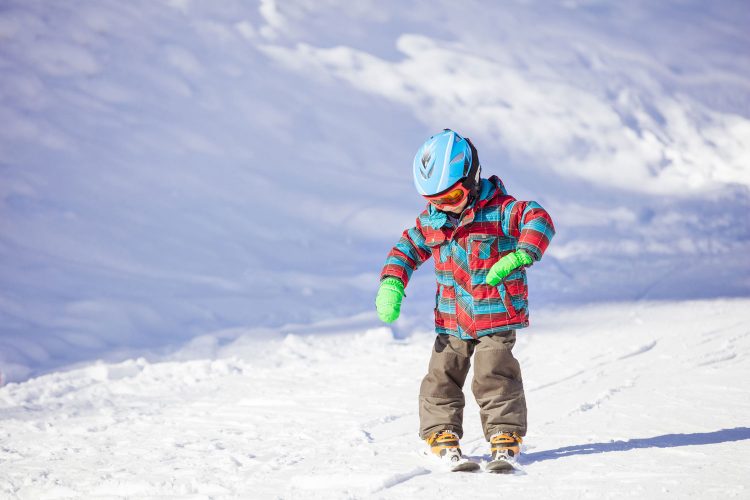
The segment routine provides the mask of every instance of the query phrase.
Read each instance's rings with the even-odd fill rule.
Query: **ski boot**
[[[520,454],[520,445],[523,439],[516,433],[502,432],[493,435],[490,439],[491,453],[491,461],[486,465],[486,470],[492,472],[503,473],[514,472],[516,460]]]
[[[479,464],[463,457],[459,445],[459,436],[452,431],[448,430],[443,430],[432,434],[425,440],[430,447],[432,453],[450,466],[451,470],[455,472],[471,472],[479,469]]]

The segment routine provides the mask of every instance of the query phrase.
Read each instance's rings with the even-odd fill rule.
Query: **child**
[[[473,354],[475,366],[472,390],[479,406],[484,435],[490,444],[492,460],[487,469],[498,471],[512,470],[512,463],[518,456],[527,425],[525,400],[519,363],[511,353],[516,337],[516,330],[528,326],[526,267],[541,259],[555,231],[549,214],[536,202],[518,201],[508,195],[499,177],[482,179],[477,151],[471,141],[446,128],[442,133],[430,137],[418,151],[413,162],[413,175],[417,190],[429,203],[412,228],[406,230],[389,254],[382,270],[376,305],[380,320],[391,323],[398,318],[405,288],[413,271],[432,255],[434,259],[437,282],[435,313],[436,337],[427,373],[421,384],[419,399],[420,435],[436,455],[457,466],[454,470],[475,470],[479,466],[462,458],[458,442],[463,433],[462,425],[464,402],[463,387]]]

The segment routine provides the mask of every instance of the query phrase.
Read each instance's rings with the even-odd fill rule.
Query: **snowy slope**
[[[750,312],[750,11],[744,1],[432,1],[327,1],[68,0],[3,0],[0,14],[0,498],[387,498],[496,497],[545,498],[659,497],[746,498],[748,493]],[[532,328],[520,335],[517,350],[524,372],[531,418],[521,474],[508,477],[448,474],[420,455],[415,398],[432,342],[431,313],[434,294],[429,263],[414,276],[401,320],[387,328],[377,322],[371,306],[383,257],[422,207],[411,183],[410,158],[424,138],[447,125],[471,137],[479,147],[485,174],[500,174],[512,195],[538,201],[552,213],[558,232],[547,255],[530,273]],[[476,459],[487,460],[475,406],[469,402],[464,450]]]
[[[370,312],[379,268],[386,252],[422,207],[410,179],[411,156],[426,136],[448,125],[475,139],[487,174],[500,174],[509,190],[521,199],[536,199],[552,213],[559,232],[548,254],[530,277],[535,304],[581,304],[589,301],[728,297],[750,295],[750,194],[750,35],[747,2],[664,1],[461,2],[417,1],[405,9],[401,2],[220,1],[5,0],[0,7],[0,368],[4,380],[17,381],[76,362],[101,358],[113,361],[150,350],[157,355],[202,334],[224,328],[273,327],[290,321],[306,323]],[[432,294],[429,269],[418,274],[405,308],[428,329]]]
[[[750,488],[747,465],[750,460],[750,335],[747,299],[584,306],[572,311],[548,310],[538,316],[534,327],[520,335],[516,353],[522,364],[530,414],[530,428],[522,460],[523,474],[512,476],[449,473],[419,454],[424,447],[417,437],[417,394],[432,344],[432,333],[417,329],[407,339],[397,339],[387,327],[370,327],[372,316],[271,330],[228,330],[198,338],[178,353],[158,362],[136,359],[116,364],[98,363],[0,388],[0,497],[9,499],[182,497],[187,498],[497,498],[502,491],[516,498],[747,498]],[[484,462],[488,451],[481,435],[477,410],[469,392],[463,448],[467,454]]]

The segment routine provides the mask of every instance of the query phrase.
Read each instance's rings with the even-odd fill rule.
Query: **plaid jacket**
[[[527,277],[524,269],[517,270],[496,287],[485,284],[486,273],[500,257],[518,249],[526,250],[535,262],[540,260],[555,232],[551,216],[535,201],[518,201],[508,194],[499,178],[481,179],[479,195],[473,205],[466,210],[457,227],[453,227],[444,213],[430,205],[418,216],[415,227],[405,230],[400,240],[389,253],[381,273],[381,279],[387,276],[399,277],[406,286],[413,271],[430,257],[434,258],[437,283],[435,310],[436,333],[453,335],[462,339],[471,339],[501,331],[526,327],[529,323]]]

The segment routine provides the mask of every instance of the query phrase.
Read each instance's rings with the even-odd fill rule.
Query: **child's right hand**
[[[404,284],[397,278],[391,277],[387,277],[381,281],[375,302],[379,318],[383,321],[389,323],[393,322],[399,317],[401,304],[404,294]]]

